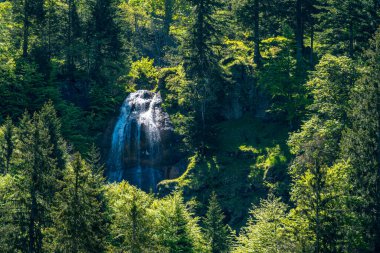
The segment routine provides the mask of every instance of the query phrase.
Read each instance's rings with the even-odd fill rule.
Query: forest
[[[380,253],[380,0],[0,0],[0,252],[8,253],[98,253],[105,252],[154,253]]]

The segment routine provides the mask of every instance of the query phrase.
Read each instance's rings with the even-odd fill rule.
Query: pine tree
[[[15,178],[9,174],[5,175],[0,175],[0,235],[0,252],[8,253],[17,252],[24,250],[23,252],[27,252],[26,247],[22,247],[21,238],[23,238],[24,234],[21,228],[25,227],[19,219],[20,215],[22,215],[20,206],[18,205],[21,203],[20,198],[23,198],[18,193],[20,190],[15,182]]]
[[[268,198],[260,201],[260,206],[252,208],[250,211],[250,216],[246,226],[242,228],[232,252],[237,253],[256,252],[260,253],[271,252],[278,253],[283,252],[289,253],[300,252],[294,239],[291,233],[288,233],[289,229],[288,225],[289,221],[287,218],[287,205],[281,202],[281,200],[270,194]]]
[[[156,232],[158,236],[158,243],[162,246],[164,250],[171,253],[182,252],[208,252],[209,248],[204,239],[200,229],[197,223],[198,219],[193,217],[193,215],[185,204],[181,193],[177,192],[163,199],[158,207],[157,214],[160,219],[156,226]]]
[[[377,18],[372,16],[374,14],[371,10],[373,9],[372,1],[360,0],[329,0],[327,1],[319,1],[316,6],[322,11],[318,15],[318,21],[321,38],[325,45],[328,52],[339,53],[337,54],[346,55],[352,58],[356,52],[362,52],[369,40],[379,24]]]
[[[61,132],[61,123],[53,104],[51,100],[42,107],[39,113],[40,120],[43,122],[44,126],[48,131],[50,138],[51,143],[53,146],[52,154],[52,158],[56,160],[57,164],[57,168],[62,171],[66,168],[66,159],[65,157],[66,153],[66,149]]]
[[[210,246],[212,253],[228,252],[231,242],[230,234],[231,230],[229,226],[224,224],[225,217],[219,204],[215,192],[213,192],[210,198],[208,209],[206,215],[204,219],[204,230],[205,238],[208,242]]]
[[[51,157],[52,151],[52,147],[50,140],[49,132],[42,121],[39,119],[39,115],[35,113],[32,119],[27,113],[22,117],[18,131],[18,135],[19,143],[17,148],[19,151],[19,159],[21,160],[20,169],[17,173],[21,176],[19,177],[22,194],[27,195],[25,206],[27,230],[27,235],[25,243],[27,246],[26,251],[31,252],[42,252],[43,244],[43,230],[46,226],[49,220],[49,208],[52,201],[52,195],[55,195],[52,191],[55,187],[57,182],[54,173],[56,165],[55,160]]]
[[[115,251],[120,250],[130,252],[160,252],[157,248],[157,244],[158,244],[154,235],[154,221],[151,208],[152,202],[152,197],[130,185],[126,181],[114,186],[107,192],[110,199],[110,204],[113,214],[113,220],[111,228],[111,233],[113,237],[112,243]]]
[[[259,69],[262,64],[261,54],[260,49],[260,42],[262,38],[262,23],[263,21],[260,15],[263,10],[263,1],[257,0],[248,0],[244,1],[236,1],[238,19],[242,22],[244,26],[252,30],[254,46],[254,62]]]
[[[0,159],[3,161],[0,163],[4,165],[4,169],[3,173],[6,174],[8,173],[10,168],[12,155],[13,155],[15,145],[14,140],[15,135],[14,131],[14,127],[11,118],[8,117],[5,122],[4,126],[3,139],[0,143],[2,144],[0,147]]]
[[[104,166],[101,162],[101,155],[99,149],[93,144],[90,149],[87,155],[86,161],[89,167],[93,173],[98,174],[102,173],[104,170]]]
[[[175,252],[192,252],[194,251],[192,238],[191,238],[189,229],[188,224],[188,218],[181,198],[174,199],[174,206],[172,219],[172,236],[171,240],[167,246],[170,248],[170,252],[174,253]]]
[[[63,189],[56,196],[56,203],[52,214],[53,220],[53,225],[48,231],[52,241],[48,244],[54,252],[105,252],[106,246],[106,238],[108,234],[108,214],[105,207],[106,201],[104,194],[105,190],[103,184],[104,178],[93,172],[82,159],[79,153],[75,153],[71,165],[67,168],[62,184]]]
[[[309,108],[313,113],[309,119],[303,123],[300,131],[292,134],[289,141],[290,148],[295,157],[290,167],[290,171],[293,181],[291,196],[300,212],[309,223],[315,236],[315,252],[326,252],[338,250],[348,240],[343,228],[347,225],[343,215],[329,215],[338,211],[337,202],[343,206],[342,198],[346,197],[345,192],[341,193],[332,182],[335,180],[328,180],[334,168],[334,164],[339,157],[339,143],[342,137],[342,132],[347,119],[349,94],[357,75],[357,71],[353,65],[353,61],[346,57],[337,57],[326,55],[316,67],[316,70],[308,84],[314,99]],[[336,199],[329,197],[339,191]]]
[[[170,29],[170,25],[172,24],[173,20],[174,12],[175,0],[165,0],[164,3],[164,33],[166,37],[166,42],[164,43],[168,44],[168,41]]]
[[[78,52],[78,44],[80,44],[81,30],[81,26],[77,8],[77,1],[73,0],[66,1],[68,5],[67,18],[66,53],[66,68],[67,74],[71,81],[73,81],[76,68],[75,64],[78,59],[78,53],[80,56],[80,52]]]
[[[95,0],[91,9],[91,19],[88,24],[89,28],[90,40],[89,42],[93,52],[90,72],[93,80],[100,86],[109,85],[113,82],[107,79],[110,78],[114,75],[115,67],[119,63],[121,52],[121,46],[119,38],[119,28],[114,19],[116,13],[114,0]]]
[[[380,80],[380,31],[378,31],[371,43],[371,47],[366,53],[366,67],[362,77],[359,79],[354,88],[351,95],[349,119],[351,123],[344,135],[342,143],[343,158],[350,161],[352,168],[350,175],[350,182],[353,186],[351,194],[356,200],[352,205],[354,211],[358,217],[361,217],[361,222],[357,225],[359,229],[363,229],[362,233],[365,237],[366,245],[362,248],[357,250],[362,251],[380,252],[380,148]]]
[[[219,41],[221,37],[220,30],[217,28],[214,14],[221,6],[220,0],[192,0],[193,10],[193,19],[185,46],[184,55],[184,64],[187,76],[191,80],[188,89],[190,89],[191,98],[187,98],[190,102],[194,113],[194,117],[197,124],[193,124],[195,147],[199,145],[202,152],[205,150],[206,133],[211,114],[212,103],[216,98],[218,87],[217,83],[221,83],[221,70],[218,61],[218,56],[214,48],[221,43]]]

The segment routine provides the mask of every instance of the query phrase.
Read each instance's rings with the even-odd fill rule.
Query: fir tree
[[[349,160],[352,167],[350,175],[350,183],[354,186],[351,193],[356,201],[352,205],[354,211],[358,217],[361,217],[360,222],[357,226],[360,229],[364,229],[361,234],[365,235],[366,245],[358,251],[363,251],[368,250],[372,252],[380,252],[380,246],[380,160],[380,67],[380,31],[378,31],[371,43],[371,47],[366,53],[366,66],[363,76],[359,79],[351,93],[349,120],[351,124],[345,132],[342,143],[343,158]]]
[[[61,123],[53,104],[52,101],[47,102],[42,108],[39,113],[40,120],[43,122],[44,126],[48,131],[50,137],[50,141],[53,147],[52,154],[52,158],[56,160],[57,164],[57,168],[62,171],[66,168],[66,161],[65,157],[66,153],[66,149],[64,141],[61,132]]]
[[[291,193],[292,199],[296,204],[297,208],[308,222],[315,236],[315,252],[328,252],[337,250],[348,241],[349,235],[342,232],[347,224],[344,215],[330,215],[339,211],[337,203],[346,208],[346,204],[343,200],[346,196],[347,188],[341,186],[337,187],[333,184],[334,180],[329,179],[339,156],[339,144],[347,117],[348,109],[348,99],[350,91],[357,75],[357,71],[353,65],[353,61],[346,57],[325,56],[317,66],[314,74],[308,85],[314,97],[314,101],[309,108],[313,113],[309,119],[303,123],[300,131],[292,134],[289,141],[290,148],[295,157],[290,167],[290,171],[293,181]],[[338,194],[333,198],[329,197]],[[342,167],[342,176],[344,175]]]
[[[3,139],[0,143],[2,144],[0,147],[0,158],[2,161],[2,165],[4,165],[4,169],[3,173],[6,174],[8,173],[11,165],[11,161],[15,146],[14,139],[15,135],[14,131],[14,127],[11,118],[8,117],[5,122],[4,126]]]
[[[18,133],[19,144],[18,145],[20,163],[18,174],[23,193],[27,195],[25,206],[26,213],[27,235],[25,244],[27,245],[26,251],[31,252],[42,252],[43,246],[43,231],[50,219],[48,210],[52,202],[52,197],[55,193],[51,191],[55,188],[57,181],[54,174],[56,166],[55,160],[51,157],[52,153],[52,146],[50,142],[49,130],[45,127],[44,122],[40,120],[39,116],[36,112],[32,119],[28,114],[24,114],[20,122]]]
[[[160,222],[156,225],[157,227],[158,241],[163,248],[170,253],[183,252],[208,252],[209,246],[205,242],[200,228],[197,223],[198,219],[193,217],[193,215],[188,208],[184,201],[181,193],[176,192],[176,193],[163,199],[158,209],[158,217],[160,217]]]
[[[53,226],[49,230],[51,238],[50,246],[54,252],[105,252],[106,246],[106,237],[108,234],[108,218],[107,209],[103,207],[107,204],[104,195],[103,177],[97,174],[92,172],[82,159],[79,153],[75,153],[71,164],[65,172],[62,189],[56,196],[56,204],[52,214],[53,218]]]
[[[245,227],[243,227],[237,239],[237,243],[234,247],[232,252],[237,253],[256,252],[260,253],[271,252],[277,253],[284,252],[289,253],[300,252],[297,248],[291,233],[287,233],[289,220],[287,218],[287,205],[281,202],[281,200],[273,195],[269,195],[268,198],[260,201],[260,206],[252,208],[250,211],[250,216]]]
[[[113,212],[113,220],[111,228],[111,233],[113,237],[112,243],[116,251],[119,249],[129,252],[153,252],[157,251],[157,242],[154,236],[154,220],[152,219],[150,207],[152,203],[152,199],[150,195],[148,195],[125,182],[123,182],[114,186],[109,190],[108,195],[111,200],[110,204]]]
[[[205,238],[210,246],[212,252],[215,253],[228,252],[230,245],[231,241],[230,234],[231,230],[229,226],[224,224],[225,217],[219,204],[215,192],[213,192],[210,198],[208,209],[206,215],[204,219],[204,230]]]
[[[185,46],[184,59],[184,64],[188,78],[190,79],[192,85],[188,86],[192,95],[189,99],[193,110],[196,124],[194,124],[194,141],[203,153],[205,147],[206,137],[206,132],[209,124],[207,123],[212,115],[211,111],[212,103],[216,98],[218,87],[217,83],[221,83],[221,70],[218,62],[219,60],[214,47],[220,44],[220,38],[221,34],[219,29],[216,25],[215,13],[221,6],[220,0],[192,0],[193,8],[193,20]]]

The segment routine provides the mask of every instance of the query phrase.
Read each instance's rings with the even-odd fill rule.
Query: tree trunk
[[[165,0],[165,15],[164,26],[165,44],[169,43],[168,42],[169,34],[170,30],[170,26],[172,22],[173,16],[173,0]]]
[[[25,59],[28,55],[29,34],[29,20],[28,18],[29,0],[24,0],[24,9],[23,26],[23,56]]]
[[[310,44],[310,65],[313,70],[314,68],[314,61],[313,57],[314,51],[314,26],[315,25],[311,24]]]
[[[261,63],[260,44],[260,16],[259,18],[260,10],[260,5],[259,0],[254,0],[254,44],[254,62],[257,66],[259,68],[261,67]]]
[[[375,248],[374,252],[380,252],[380,148],[377,148],[375,156],[376,156],[377,170],[376,184],[375,201],[375,205],[376,214],[374,223],[375,225]],[[377,112],[380,113],[380,92],[379,81],[375,81],[376,102]],[[379,134],[380,130],[380,117],[377,117],[377,127],[378,127],[377,131]],[[378,147],[380,146],[380,137],[378,134],[377,136],[377,143]],[[380,49],[376,48],[376,53],[379,54]],[[374,69],[378,73],[380,68],[378,67]],[[376,78],[380,76],[379,74],[374,78],[378,80],[378,78]]]
[[[304,36],[303,20],[302,9],[302,0],[297,0],[296,5],[296,57],[298,66],[301,66],[302,64],[302,53],[304,46],[303,42]]]
[[[70,80],[73,80],[73,71],[74,73],[73,64],[73,0],[69,0],[68,3],[68,22],[67,41],[67,69]]]
[[[35,229],[37,213],[38,212],[37,207],[37,199],[36,195],[35,182],[37,181],[37,177],[36,173],[37,173],[33,167],[33,172],[31,186],[30,185],[31,204],[31,208],[29,216],[29,229],[28,233],[29,243],[29,252],[37,252],[36,246],[36,242],[37,238],[36,237],[36,233],[37,233]]]
[[[353,36],[354,38],[353,31],[353,21],[350,21],[349,30],[349,54],[351,58],[353,58],[354,44],[354,40]]]

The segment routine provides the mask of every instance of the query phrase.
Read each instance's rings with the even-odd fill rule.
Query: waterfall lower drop
[[[112,137],[112,143],[108,161],[107,176],[110,182],[126,180],[132,184],[146,191],[155,190],[158,182],[163,179],[163,174],[159,167],[161,160],[161,154],[160,150],[161,142],[161,132],[171,128],[167,114],[162,111],[161,104],[162,102],[160,94],[144,90],[140,90],[130,94],[126,99],[122,105],[120,115],[114,129]]]

